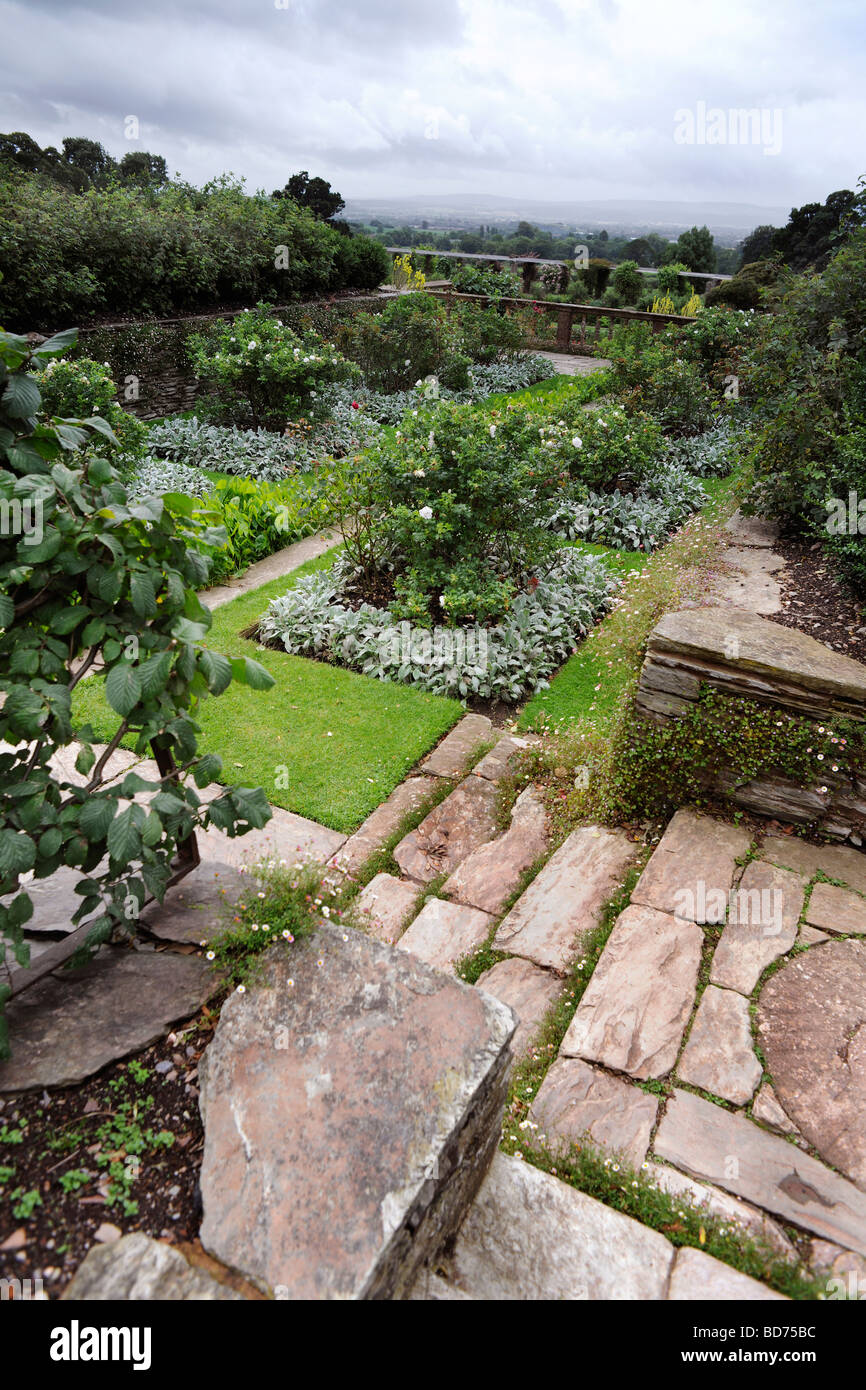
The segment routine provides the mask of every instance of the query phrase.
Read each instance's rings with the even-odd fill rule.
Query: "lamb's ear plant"
[[[198,827],[217,826],[232,837],[264,824],[272,814],[262,789],[229,787],[205,806],[197,792],[219,776],[220,759],[198,753],[197,704],[206,694],[220,694],[233,679],[263,690],[274,682],[258,663],[208,650],[205,643],[212,616],[195,595],[209,578],[209,555],[226,541],[193,499],[176,493],[131,503],[112,465],[94,451],[94,441],[117,442],[104,419],[45,419],[35,371],[74,345],[77,330],[66,330],[35,349],[23,337],[0,332],[0,741],[0,895],[0,943],[21,967],[30,963],[22,929],[33,914],[33,903],[20,878],[29,871],[42,880],[63,866],[79,871],[73,924],[91,916],[84,957],[120,928],[132,934],[147,893],[163,898],[177,843]],[[106,695],[118,725],[107,747],[98,749],[89,728],[79,731],[74,770],[56,756],[73,742],[70,705],[74,687],[85,677],[104,678]],[[145,759],[156,749],[172,755],[177,771],[160,778],[108,774],[109,759],[123,740]],[[9,1052],[2,1008],[11,990],[0,984],[0,1056]]]

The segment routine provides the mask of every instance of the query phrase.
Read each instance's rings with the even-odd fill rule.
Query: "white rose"
[[[419,516],[425,520],[429,520],[433,518],[433,512],[431,507],[426,506],[419,509]]]
[[[496,427],[493,423],[489,428],[490,437],[494,437],[496,432]]]
[[[574,448],[579,449],[582,447],[582,439],[578,436],[573,436],[572,443]]]

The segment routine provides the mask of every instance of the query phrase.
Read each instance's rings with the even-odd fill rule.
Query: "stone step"
[[[646,1174],[654,1185],[693,1209],[704,1209],[709,1216],[740,1227],[746,1236],[762,1243],[778,1256],[795,1263],[799,1258],[797,1251],[780,1226],[761,1210],[711,1185],[698,1182],[666,1164],[651,1162],[647,1165]]]
[[[737,866],[735,861],[749,850],[752,838],[746,831],[684,808],[674,814],[631,895],[631,904],[644,905],[689,921],[718,923],[724,921],[730,892]]]
[[[447,778],[455,778],[463,775],[480,748],[497,736],[491,720],[484,715],[468,714],[453,728],[421,764],[421,770],[426,773]]]
[[[669,1301],[788,1301],[784,1296],[737,1270],[702,1251],[685,1247],[677,1252],[671,1276],[668,1297]]]
[[[230,838],[214,825],[197,836],[202,861],[214,859],[225,862],[236,868],[250,868],[260,861],[285,862],[290,866],[294,863],[311,860],[325,865],[346,841],[346,835],[279,807],[274,807],[272,819],[262,828],[250,830],[246,835]]]
[[[685,1083],[743,1106],[751,1100],[764,1072],[752,1046],[751,1027],[748,1002],[742,995],[709,984],[703,993],[686,1046],[677,1066],[677,1076]]]
[[[476,982],[478,988],[492,994],[513,1009],[519,1020],[519,1026],[512,1043],[514,1053],[518,1057],[525,1052],[545,1015],[562,993],[563,983],[558,976],[518,957],[514,957],[499,962],[481,974]]]
[[[783,1138],[767,1133],[742,1114],[732,1113],[691,1093],[677,1089],[669,1100],[653,1145],[655,1154],[694,1177],[724,1189],[794,1225],[861,1254],[866,1254],[866,1194]]]
[[[590,1066],[581,1060],[560,1057],[550,1068],[533,1102],[529,1118],[539,1126],[536,1137],[554,1149],[585,1141],[618,1157],[633,1168],[639,1168],[646,1158],[659,1107],[658,1099],[619,1077]]]
[[[747,865],[732,901],[729,917],[714,953],[710,976],[712,983],[750,996],[765,969],[795,944],[804,901],[803,881],[793,872],[753,860]]]
[[[403,838],[394,850],[394,857],[403,874],[421,883],[429,882],[443,874],[451,874],[475,849],[495,838],[498,795],[495,783],[470,775],[415,828]]]
[[[229,997],[200,1069],[205,1146],[200,1180],[204,1214],[200,1238],[208,1253],[264,1291],[284,1299],[400,1299],[408,1296],[422,1267],[453,1237],[487,1170],[499,1139],[516,1020],[499,1001],[359,932],[324,927],[288,952],[279,947],[263,958],[262,982]]]
[[[647,907],[631,905],[618,917],[561,1046],[561,1054],[594,1062],[643,1080],[667,1075],[674,1066],[694,1003],[703,939],[699,926]]]
[[[493,914],[500,913],[520,882],[521,877],[548,849],[547,819],[544,806],[535,788],[528,787],[518,796],[512,811],[510,828],[503,834],[473,851],[456,869],[443,886],[442,891],[445,896]]]
[[[664,1300],[675,1249],[663,1236],[521,1160],[498,1152],[478,1195],[461,1227],[448,1268],[449,1281],[475,1300],[541,1301],[602,1300]]]
[[[419,884],[397,878],[387,873],[379,873],[367,884],[352,905],[352,924],[367,932],[376,939],[392,944],[397,941],[415,911],[420,891]]]
[[[216,1280],[203,1270],[191,1266],[180,1252],[164,1242],[156,1241],[140,1231],[105,1245],[96,1245],[91,1248],[62,1296],[63,1301],[244,1301],[244,1295]]]
[[[450,972],[457,961],[478,949],[487,938],[494,921],[491,915],[470,907],[433,897],[428,901],[397,943],[399,949],[410,953],[438,970]]]
[[[581,938],[599,924],[604,906],[615,893],[641,848],[630,842],[622,831],[584,827],[573,832],[554,854],[501,923],[495,939],[496,948],[564,974],[569,968],[579,951]]]
[[[333,858],[333,865],[347,874],[354,875],[398,830],[408,815],[419,810],[435,791],[438,784],[430,777],[410,777],[398,785],[391,794],[362,824],[344,843]]]

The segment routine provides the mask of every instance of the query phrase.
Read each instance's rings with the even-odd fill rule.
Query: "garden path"
[[[308,561],[323,554],[339,541],[339,533],[332,528],[328,528],[284,548],[251,565],[244,573],[221,584],[200,592],[199,597],[210,609],[215,608],[274,579],[287,575]]]
[[[552,362],[558,374],[583,376],[606,368],[611,365],[609,359],[585,356],[569,353],[562,353],[545,350],[539,350],[535,355],[544,357]]]

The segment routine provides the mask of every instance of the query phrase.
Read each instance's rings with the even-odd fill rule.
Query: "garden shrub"
[[[675,294],[679,287],[680,274],[688,271],[688,267],[681,262],[672,262],[657,268],[656,274],[656,283],[658,290],[662,295],[669,296]]]
[[[213,486],[214,507],[227,538],[226,545],[215,553],[211,579],[215,580],[237,573],[253,563],[313,533],[331,517],[327,500],[323,495],[285,484],[277,484],[240,478],[225,478]]]
[[[622,262],[614,268],[611,279],[612,287],[625,305],[634,305],[637,300],[643,286],[643,280],[636,262],[632,260]]]
[[[449,268],[439,272],[450,279],[455,290],[459,293],[484,295],[494,304],[502,298],[519,297],[522,293],[520,277],[507,270],[495,270],[458,262],[445,261],[438,263]]]
[[[809,273],[787,279],[774,314],[760,317],[760,335],[747,364],[750,396],[755,418],[754,446],[751,459],[755,472],[755,487],[750,500],[758,510],[803,533],[821,536],[844,559],[847,571],[854,576],[863,570],[856,557],[865,540],[858,534],[830,539],[828,525],[836,498],[847,503],[850,492],[866,497],[866,435],[862,424],[866,407],[866,348],[862,329],[866,318],[866,231],[858,230],[820,275]]]
[[[318,390],[330,383],[348,380],[359,373],[335,348],[311,331],[299,336],[270,314],[266,305],[259,303],[256,308],[239,314],[230,322],[218,322],[206,334],[192,335],[188,344],[195,375],[209,386],[211,394],[202,406],[217,418],[243,426],[283,429],[287,420],[299,416],[305,410],[315,414]]]
[[[220,694],[234,678],[263,689],[274,683],[266,671],[246,658],[230,659],[203,646],[212,618],[194,592],[208,580],[209,555],[226,540],[191,499],[176,495],[130,503],[113,466],[90,448],[94,433],[115,442],[105,420],[48,420],[42,411],[38,380],[32,371],[73,346],[73,329],[31,351],[26,338],[0,333],[0,497],[13,524],[0,531],[0,736],[0,890],[0,936],[20,967],[29,964],[22,929],[34,911],[22,874],[46,878],[62,865],[81,871],[73,924],[95,912],[82,953],[85,958],[117,929],[132,934],[147,893],[163,898],[177,842],[196,828],[214,825],[234,836],[266,822],[271,812],[261,789],[229,788],[205,805],[197,793],[220,773],[220,758],[198,753],[195,707],[208,693]],[[103,668],[107,701],[117,717],[117,730],[105,753],[97,754],[90,726],[77,731],[76,782],[70,781],[53,760],[58,750],[72,744],[71,695],[76,685],[99,662]],[[152,741],[175,760],[178,772],[149,782],[133,770],[109,784],[104,776],[107,757],[125,735],[135,740],[135,751],[149,757]],[[1,985],[0,1012],[10,993]],[[0,1026],[0,1051],[8,1047]]]
[[[117,441],[116,446],[103,439],[100,446],[108,456],[119,460],[123,456],[123,467],[128,466],[142,451],[147,433],[146,426],[117,403],[117,390],[108,366],[88,358],[78,357],[73,360],[52,357],[37,371],[36,376],[44,411],[48,416],[86,418],[97,416],[107,421]]]

